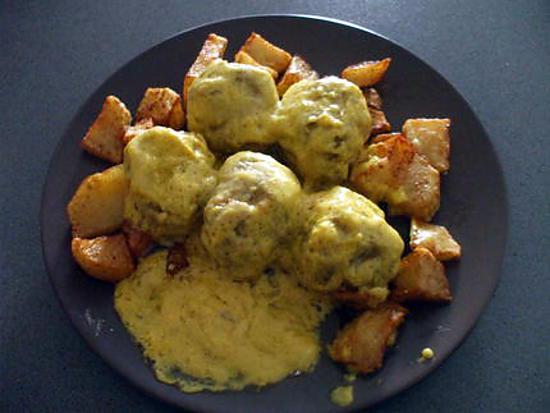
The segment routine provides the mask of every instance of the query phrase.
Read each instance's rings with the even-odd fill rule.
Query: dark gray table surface
[[[138,392],[91,351],[70,324],[55,297],[42,263],[38,218],[40,195],[50,157],[63,130],[80,106],[107,76],[138,54],[172,34],[209,21],[245,14],[274,13],[309,13],[338,18],[357,23],[397,41],[435,67],[466,97],[489,133],[505,170],[510,208],[510,234],[499,287],[470,337],[443,366],[420,384],[370,411],[381,412],[546,412],[550,410],[550,267],[549,253],[550,215],[549,120],[550,96],[550,0],[414,1],[377,0],[369,1],[167,1],[118,1],[81,3],[66,1],[0,1],[0,269],[0,412],[150,412],[173,411],[169,407]]]

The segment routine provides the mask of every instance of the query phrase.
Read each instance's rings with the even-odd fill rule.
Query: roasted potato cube
[[[122,163],[124,145],[122,140],[127,126],[131,123],[132,118],[124,103],[114,96],[108,96],[105,100],[102,109],[100,113],[87,132],[81,142],[81,147],[88,152],[93,155],[116,164]]]
[[[401,260],[399,272],[394,281],[395,288],[392,293],[392,299],[396,301],[416,301],[447,302],[451,301],[452,297],[443,264],[428,250],[424,248],[418,248]]]
[[[386,348],[394,343],[397,330],[404,320],[407,310],[396,303],[386,303],[374,310],[366,311],[347,325],[339,332],[329,348],[329,354],[334,361],[345,364],[350,370],[365,374],[373,372],[381,367]]]
[[[152,118],[154,125],[166,126],[175,129],[179,129],[183,126],[184,120],[184,115],[179,94],[169,88],[147,88],[147,89],[138,107],[136,115],[136,121]]]
[[[392,133],[385,133],[379,134],[373,137],[370,142],[371,144],[375,143],[379,143],[384,141],[395,137],[401,135],[401,133],[398,133],[394,132]]]
[[[122,226],[122,231],[125,236],[128,247],[133,257],[137,259],[143,257],[150,251],[154,244],[151,236],[144,232],[132,226],[130,222],[125,221]]]
[[[123,222],[124,201],[128,190],[128,182],[122,165],[117,165],[102,172],[90,175],[83,180],[68,205],[67,210],[74,237],[91,237],[108,234],[119,229]]]
[[[245,52],[253,58],[260,64],[271,68],[281,74],[288,66],[292,58],[290,54],[284,50],[274,45],[258,34],[253,31],[240,50]]]
[[[312,69],[308,62],[298,55],[294,55],[291,60],[288,67],[285,72],[283,76],[277,85],[279,96],[283,96],[287,89],[293,84],[305,79],[318,79],[319,76],[317,72]]]
[[[273,79],[277,79],[278,74],[275,70],[268,66],[263,65],[259,63],[247,53],[241,50],[239,50],[234,58],[235,62],[243,64],[247,64],[261,68],[269,72]]]
[[[177,103],[173,106],[168,119],[168,127],[169,127],[175,130],[180,130],[184,127],[185,121],[185,111],[184,113],[182,102],[180,97]]]
[[[171,276],[175,275],[182,270],[189,266],[186,249],[184,244],[180,243],[176,243],[169,249],[167,257],[166,268],[166,273]]]
[[[353,167],[350,178],[351,182],[359,192],[365,195],[374,202],[381,202],[391,197],[391,193],[397,193],[402,183],[404,175],[415,154],[414,149],[410,143],[403,138],[401,134],[384,134],[384,139],[380,142],[364,146],[359,156],[358,161]]]
[[[368,107],[373,109],[382,110],[383,104],[382,98],[379,94],[376,89],[372,88],[368,88],[363,91],[363,93],[367,102]]]
[[[402,215],[419,218],[425,221],[430,221],[440,207],[440,176],[438,171],[430,165],[424,158],[416,153],[403,179],[402,184],[402,191],[405,195],[404,199],[397,193],[397,202],[393,202],[389,203],[389,209],[390,215]]]
[[[385,115],[382,111],[375,109],[369,107],[369,111],[372,119],[372,123],[371,136],[383,133],[391,132],[391,126]]]
[[[89,239],[73,238],[71,244],[72,255],[80,267],[90,276],[100,280],[112,282],[117,282],[131,275],[135,268],[134,262],[126,242],[124,235],[120,234],[105,236]]]
[[[354,83],[360,87],[370,87],[381,81],[390,66],[391,58],[386,58],[379,61],[366,61],[346,67],[341,73],[341,77]]]
[[[334,292],[333,295],[334,299],[339,303],[359,310],[365,310],[369,308],[375,308],[385,301],[389,294],[389,289],[382,287],[375,287],[369,289],[347,290],[339,290]]]
[[[202,47],[195,61],[186,74],[184,80],[183,92],[184,106],[185,108],[187,104],[188,92],[189,88],[195,79],[199,77],[206,69],[211,62],[217,59],[223,58],[228,43],[227,39],[213,33],[209,34]]]
[[[152,128],[154,125],[152,118],[145,118],[138,121],[135,125],[127,127],[124,135],[122,140],[125,146],[126,144],[146,130]]]
[[[413,217],[411,224],[410,233],[410,245],[411,249],[424,248],[429,250],[438,260],[443,261],[455,259],[461,257],[461,246],[454,239],[445,227],[424,222]]]
[[[450,119],[408,119],[404,124],[402,128],[403,134],[413,145],[416,151],[427,159],[430,164],[440,172],[446,172],[449,168],[450,142],[449,129],[451,124]]]
[[[357,163],[353,166],[350,177],[350,181],[356,190],[375,202],[384,201],[388,203],[391,215],[405,215],[429,221],[438,209],[440,201],[440,179],[439,172],[435,169],[422,157],[416,153],[411,143],[402,136],[398,134],[376,143],[364,147]]]

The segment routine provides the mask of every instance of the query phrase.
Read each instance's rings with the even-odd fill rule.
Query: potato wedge
[[[100,113],[87,132],[81,142],[81,147],[88,152],[93,155],[116,164],[122,163],[124,145],[122,140],[127,126],[131,124],[131,115],[124,104],[116,97],[111,95],[106,98],[103,105]]]
[[[182,270],[189,266],[186,249],[184,244],[180,243],[176,243],[169,249],[167,258],[166,267],[166,273],[171,276],[175,275]]]
[[[243,45],[240,50],[245,52],[253,58],[260,64],[271,68],[277,72],[281,73],[286,70],[292,58],[290,54],[284,50],[274,45],[258,34],[254,32],[252,32]]]
[[[369,308],[375,308],[385,301],[389,294],[389,289],[382,287],[375,287],[370,289],[348,290],[339,290],[334,292],[333,296],[336,301],[342,305],[354,308],[358,310],[365,310]]]
[[[413,218],[411,222],[410,235],[410,245],[411,249],[424,248],[430,251],[438,260],[443,261],[460,258],[461,254],[461,247],[459,243],[455,241],[447,229],[443,226],[427,223],[417,219]]]
[[[89,239],[73,238],[71,244],[72,255],[80,267],[90,276],[100,280],[112,282],[117,282],[131,275],[135,268],[134,262],[126,242],[124,235],[120,234],[105,236]]]
[[[397,134],[377,143],[364,147],[357,163],[353,166],[350,177],[350,181],[356,190],[375,202],[383,201],[388,203],[391,215],[404,215],[418,218],[429,221],[438,209],[440,202],[440,179],[439,172],[435,169],[422,157],[416,153],[411,143],[401,135]]]
[[[119,229],[123,222],[124,203],[128,189],[128,182],[122,164],[107,169],[102,172],[90,175],[83,180],[67,207],[69,219],[72,226],[73,236],[77,237],[86,238],[109,234]]]
[[[139,121],[151,118],[155,125],[166,126],[175,129],[182,129],[185,120],[181,102],[181,98],[178,93],[169,88],[147,88],[143,97],[138,107],[136,114],[136,120]]]
[[[386,133],[391,131],[391,125],[387,119],[384,113],[380,110],[369,108],[369,111],[372,119],[372,123],[371,136],[377,135],[382,133]]]
[[[183,92],[182,94],[184,103],[183,105],[186,109],[189,88],[195,79],[199,77],[206,69],[211,62],[224,56],[228,41],[225,37],[219,36],[213,33],[209,34],[202,47],[196,59],[186,74],[184,79]]]
[[[382,110],[383,104],[382,98],[381,97],[375,88],[368,88],[363,91],[363,93],[367,102],[368,107],[373,109]]]
[[[403,125],[402,130],[404,135],[413,145],[416,151],[427,159],[429,163],[441,173],[448,171],[450,166],[449,162],[450,150],[450,140],[449,129],[451,124],[450,119],[423,119],[408,119]]]
[[[125,221],[122,226],[122,231],[126,239],[127,244],[132,256],[136,259],[142,258],[144,256],[150,251],[154,244],[151,236],[144,232],[134,227],[127,221]]]
[[[318,79],[319,75],[316,71],[312,69],[308,62],[298,55],[294,55],[291,60],[283,76],[277,85],[279,96],[283,96],[287,89],[294,84],[302,80],[307,79]]]
[[[379,61],[367,61],[348,66],[341,73],[341,77],[361,87],[369,87],[374,85],[381,81],[385,75],[391,63],[391,58],[386,58]]]
[[[450,302],[452,298],[448,282],[443,264],[428,250],[424,248],[418,248],[402,259],[398,274],[394,280],[395,288],[392,293],[392,299],[399,302],[411,301]]]
[[[404,320],[407,310],[396,303],[387,303],[374,310],[366,311],[343,328],[329,347],[329,355],[335,361],[345,364],[350,370],[365,374],[373,372],[382,366],[383,358],[386,348],[394,343],[398,328]]]
[[[241,50],[239,50],[235,56],[234,58],[235,62],[243,64],[246,64],[258,67],[263,69],[269,72],[273,79],[277,79],[278,75],[278,72],[267,66],[265,66],[259,63],[247,53]]]
[[[125,145],[144,131],[153,127],[154,125],[152,118],[144,118],[137,122],[132,126],[128,126],[122,139],[124,144]]]

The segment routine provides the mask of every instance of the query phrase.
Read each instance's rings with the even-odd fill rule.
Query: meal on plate
[[[304,58],[281,49],[253,32],[231,61],[223,60],[228,40],[211,33],[184,78],[182,95],[167,87],[148,87],[133,117],[120,98],[109,96],[80,144],[85,151],[114,165],[83,180],[67,207],[72,230],[72,255],[86,274],[97,279],[116,283],[114,304],[120,318],[143,351],[160,381],[176,385],[185,392],[233,390],[265,386],[314,369],[322,350],[354,375],[371,373],[382,367],[385,351],[394,344],[407,312],[402,303],[411,301],[448,302],[453,298],[442,261],[460,258],[461,248],[445,227],[430,222],[440,207],[440,176],[449,170],[450,119],[409,119],[395,132],[383,112],[382,98],[375,88],[390,68],[391,58],[354,64],[342,69],[340,76],[320,76]],[[337,307],[347,307],[357,315],[328,343],[321,343],[318,326]],[[406,255],[404,240],[387,221],[383,207],[391,214],[412,218]],[[352,387],[347,385],[333,390],[332,401],[344,405],[352,401]]]

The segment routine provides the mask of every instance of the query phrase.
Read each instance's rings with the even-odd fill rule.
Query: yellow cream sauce
[[[221,275],[212,260],[208,258],[197,238],[193,237],[188,243],[190,266],[175,276],[168,276],[165,271],[167,255],[166,251],[157,252],[142,260],[134,274],[116,285],[115,306],[125,325],[142,347],[145,355],[151,360],[157,377],[164,382],[177,385],[185,392],[235,390],[250,386],[262,386],[279,381],[292,374],[310,371],[316,364],[321,348],[318,331],[319,325],[331,308],[327,298],[299,287],[294,278],[280,271],[261,275],[255,283],[233,281]]]
[[[280,103],[272,78],[262,69],[217,60],[189,89],[188,126],[192,132],[179,132],[156,127],[135,138],[125,149],[124,167],[131,184],[124,217],[164,246],[185,240],[189,266],[172,277],[166,273],[167,253],[164,249],[142,259],[133,275],[116,285],[115,306],[123,322],[148,357],[159,380],[179,386],[184,392],[239,390],[247,386],[266,386],[293,374],[313,370],[322,348],[317,328],[332,308],[327,293],[345,285],[386,291],[387,284],[395,275],[404,243],[385,220],[383,212],[373,203],[346,188],[333,186],[346,180],[350,163],[354,161],[370,131],[372,123],[361,90],[349,82],[332,77],[314,81],[304,81],[291,86]],[[247,147],[265,147],[278,141],[296,171],[287,168],[269,156],[253,152],[237,152]],[[342,405],[352,401],[351,386],[335,391],[333,399]],[[228,158],[218,172],[213,151],[236,154]],[[330,188],[318,193],[304,193],[295,173],[299,171],[307,189]]]

